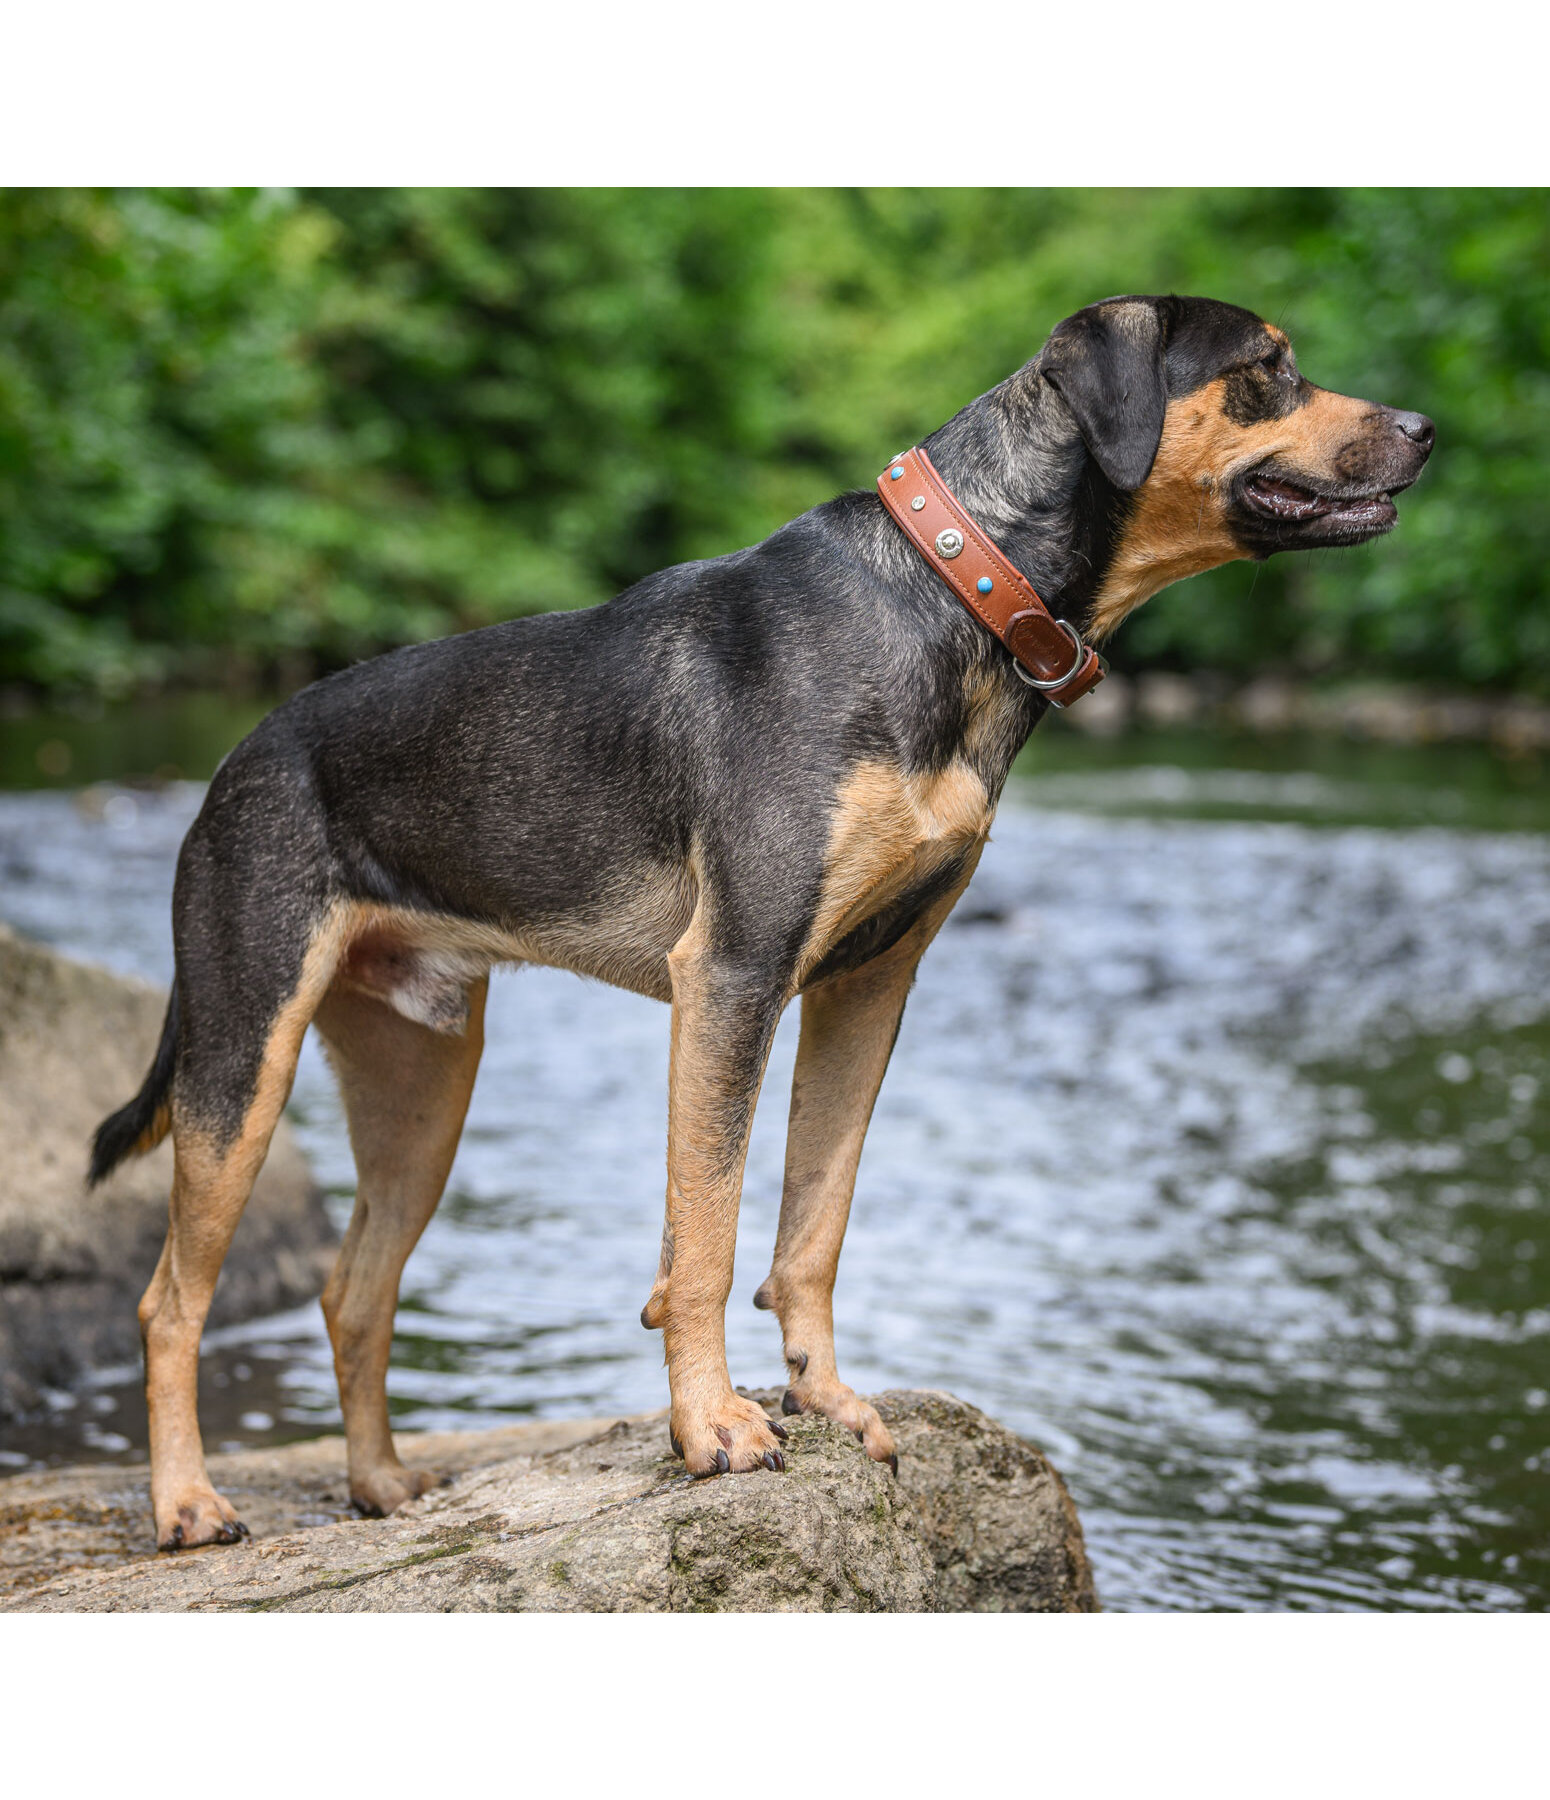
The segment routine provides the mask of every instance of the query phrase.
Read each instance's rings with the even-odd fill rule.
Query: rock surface
[[[170,1143],[124,1166],[94,1192],[84,1187],[88,1142],[99,1120],[136,1092],[154,1055],[166,996],[147,986],[61,956],[0,926],[0,1419],[35,1408],[45,1388],[68,1388],[87,1370],[139,1358],[136,1304],[154,1268],[165,1230],[172,1158]],[[319,1294],[336,1244],[317,1186],[283,1120],[222,1272],[210,1318],[213,1327],[280,1311]]]
[[[342,1441],[337,1439],[211,1458],[212,1475],[256,1534],[252,1544],[159,1556],[149,1551],[148,1492],[144,1468],[78,1468],[16,1476],[0,1483],[0,1609],[24,1611],[1092,1611],[1098,1607],[1075,1509],[1060,1478],[1039,1452],[967,1404],[941,1393],[892,1391],[873,1398],[900,1446],[900,1476],[867,1458],[848,1432],[819,1418],[789,1418],[788,1470],[692,1481],[668,1451],[666,1416],[518,1426],[484,1433],[403,1436],[398,1448],[410,1465],[441,1468],[451,1481],[386,1520],[357,1520],[346,1509]],[[774,1413],[779,1395],[755,1395]]]

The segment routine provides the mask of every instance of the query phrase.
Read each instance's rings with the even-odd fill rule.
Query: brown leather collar
[[[876,481],[884,505],[931,568],[949,585],[975,617],[1006,645],[1024,682],[1046,693],[1053,704],[1062,708],[1090,691],[1108,671],[1103,659],[1083,641],[1076,627],[1052,616],[1029,582],[982,532],[949,489],[922,448],[917,447],[892,460]]]

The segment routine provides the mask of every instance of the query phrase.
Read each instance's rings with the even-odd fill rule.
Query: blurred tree
[[[1550,682],[1547,514],[1538,492],[1550,445],[1550,235],[1543,193],[1528,191],[1101,191],[360,190],[303,192],[0,191],[0,681],[112,691],[157,679],[289,678],[394,644],[535,609],[595,602],[661,564],[746,544],[840,487],[868,483],[882,454],[920,435],[1031,356],[1056,320],[1097,296],[1132,290],[1217,293],[1282,321],[1314,380],[1431,412],[1440,449],[1395,538],[1360,551],[1232,567],[1170,591],[1124,628],[1126,663],[1357,670],[1542,689]]]

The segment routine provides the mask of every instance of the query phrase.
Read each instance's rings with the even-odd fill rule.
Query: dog
[[[401,1270],[442,1195],[479,1065],[488,974],[495,963],[561,966],[671,1005],[666,1216],[659,1263],[641,1321],[664,1334],[672,1448],[695,1477],[784,1467],[784,1426],[732,1388],[723,1341],[745,1150],[772,1038],[787,1002],[802,998],[782,1201],[771,1270],[754,1302],[778,1316],[789,1383],[783,1407],[841,1422],[873,1459],[899,1466],[885,1422],[839,1378],[831,1296],[864,1137],[920,958],[973,875],[1012,761],[1049,706],[1099,678],[1090,648],[1161,587],[1234,558],[1361,542],[1386,531],[1434,445],[1428,418],[1321,390],[1302,377],[1285,333],[1246,310],[1204,298],[1126,296],[1091,305],[1059,324],[1035,358],[885,470],[878,487],[821,503],[753,547],[654,573],[604,606],[514,621],[379,656],[317,682],[285,702],[223,760],[181,848],[173,901],[176,973],[159,1047],[141,1092],[97,1130],[90,1178],[174,1135],[169,1236],[138,1312],[145,1348],[156,1541],[162,1549],[241,1540],[248,1532],[207,1477],[196,1413],[198,1343],[220,1266],[289,1092],[304,1032],[315,1025],[338,1077],[359,1177],[354,1213],[322,1301],[336,1363],[354,1505],[387,1514],[431,1485],[395,1455],[384,1389]],[[1047,598],[1076,660],[1065,674],[1031,672],[988,618],[947,560],[970,536],[985,566]],[[904,490],[920,481],[963,528],[913,540]],[[1017,617],[1055,627],[1036,600]]]

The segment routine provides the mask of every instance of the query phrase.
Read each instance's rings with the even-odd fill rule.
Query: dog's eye
[[[1278,349],[1268,354],[1259,361],[1258,367],[1272,378],[1289,383],[1295,383],[1298,377],[1294,367],[1290,364],[1282,350]]]

